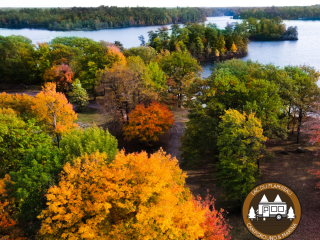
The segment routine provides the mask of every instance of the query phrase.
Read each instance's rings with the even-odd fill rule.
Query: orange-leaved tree
[[[70,132],[70,130],[76,126],[73,121],[77,119],[76,113],[73,110],[72,106],[67,99],[63,93],[56,92],[56,83],[46,83],[41,92],[36,95],[32,108],[35,113],[37,117],[44,125],[46,130],[52,134],[57,138],[58,144],[62,135],[66,133]]]
[[[143,104],[137,105],[133,111],[129,115],[129,120],[123,127],[125,139],[129,141],[134,138],[139,138],[140,141],[148,143],[152,141],[159,141],[158,136],[162,134],[174,124],[173,113],[168,109],[166,105],[155,102],[153,102],[150,106],[146,108]]]
[[[9,175],[7,175],[2,179],[0,179],[0,236],[6,236],[5,240],[6,239],[11,240],[26,240],[26,238],[22,237],[23,233],[14,219],[15,219],[16,210],[17,210],[15,206],[14,199],[7,195],[5,188],[7,182],[13,183]]]
[[[5,183],[6,181],[10,181],[11,182],[10,176],[5,174],[5,178],[1,179],[0,180],[0,235],[6,235],[12,232],[13,228],[16,223],[12,218],[12,215],[14,211],[12,211],[14,200],[9,198],[6,193],[5,187]]]
[[[4,179],[0,179],[0,237],[2,236],[6,236],[5,240],[6,239],[11,240],[26,240],[26,238],[24,237],[20,237],[24,234],[23,233],[19,227],[17,226],[19,226],[15,220],[15,215],[17,211],[17,210],[15,206],[15,199],[11,198],[6,192],[6,183],[14,184],[11,179],[9,175],[5,175]]]
[[[107,42],[103,41],[100,41],[100,45],[101,43],[105,48],[106,46],[107,51],[106,56],[105,56],[108,60],[110,64],[108,67],[112,67],[114,65],[112,64],[118,63],[124,65],[126,64],[126,58],[117,46],[112,43]]]
[[[230,232],[230,231],[232,227],[227,223],[224,217],[224,210],[222,209],[219,211],[215,209],[214,202],[214,198],[213,198],[208,194],[204,200],[198,195],[196,199],[194,200],[198,204],[204,209],[205,209],[205,214],[206,220],[200,225],[202,226],[204,231],[204,235],[202,239],[209,240],[227,240],[231,239]]]
[[[71,84],[74,80],[74,78],[73,80],[74,74],[71,69],[67,64],[61,63],[63,64],[52,66],[50,69],[46,71],[43,77],[45,82],[52,82],[56,83],[56,90],[61,92],[66,93],[68,92]]]
[[[150,156],[145,152],[125,155],[124,151],[119,152],[112,163],[106,165],[105,154],[96,153],[82,156],[74,161],[72,166],[68,163],[64,166],[59,185],[50,188],[46,196],[48,208],[42,212],[39,218],[43,220],[38,236],[47,239],[163,239],[195,239],[209,235],[208,228],[211,232],[212,227],[204,227],[208,223],[213,223],[206,214],[210,211],[208,206],[194,199],[188,188],[184,186],[186,176],[178,166],[178,161],[160,150]],[[217,224],[224,224],[224,221]]]

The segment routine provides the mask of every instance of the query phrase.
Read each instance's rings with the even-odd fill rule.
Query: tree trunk
[[[299,110],[299,120],[297,130],[297,143],[299,143],[300,132],[302,121],[302,111],[303,111],[301,107]]]
[[[287,127],[288,131],[290,131],[290,117],[291,109],[289,106],[289,110],[288,115],[289,119]]]
[[[60,146],[60,137],[57,133],[56,137],[57,139],[58,149]]]
[[[93,100],[96,101],[96,96],[97,96],[96,92],[94,88],[94,87],[93,85],[92,91],[94,98]]]
[[[128,102],[126,102],[126,113],[127,123],[129,120],[129,116],[128,118],[129,111]]]
[[[292,123],[292,135],[294,132],[294,123]]]

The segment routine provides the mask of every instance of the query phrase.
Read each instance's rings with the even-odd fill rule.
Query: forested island
[[[158,28],[158,31],[153,32],[153,31],[148,32],[149,36],[148,44],[159,52],[165,50],[171,51],[171,52],[179,50],[188,50],[195,58],[199,59],[239,54],[247,52],[248,36],[246,30],[242,24],[236,23],[229,24],[222,30],[218,28],[215,24],[204,24],[194,23],[196,24],[187,23],[181,28],[176,24],[171,27],[171,35],[169,35],[169,29],[165,27]]]
[[[133,7],[99,6],[101,7],[89,8],[76,7],[70,8],[33,8],[11,9],[0,9],[0,27],[11,28],[37,28],[53,30],[94,30],[114,28],[160,25],[176,23],[197,22],[201,22],[206,20],[205,12],[200,8],[159,8],[137,7]]]
[[[276,41],[287,40],[298,40],[298,34],[297,27],[286,27],[281,18],[278,17],[274,19],[267,19],[261,18],[260,20],[252,18],[245,20],[241,23],[234,22],[232,23],[228,23],[224,29],[219,29],[216,25],[211,23],[207,24],[191,23],[186,23],[182,28],[177,24],[171,25],[171,36],[169,33],[169,29],[165,27],[161,27],[156,31],[148,31],[149,39],[147,45],[153,47],[158,52],[165,50],[172,51],[183,50],[187,49],[192,55],[194,57],[198,59],[205,59],[219,57],[228,57],[246,53],[248,50],[247,46],[249,42],[248,40],[272,40]],[[141,35],[141,45],[146,45],[146,43]]]
[[[261,41],[265,40],[267,41],[274,40],[272,41],[291,40],[298,40],[298,30],[296,26],[295,27],[291,26],[286,29],[285,25],[280,17],[277,17],[273,19],[268,19],[262,18],[259,20],[254,18],[244,19],[243,23],[248,31],[250,40],[257,40]]]

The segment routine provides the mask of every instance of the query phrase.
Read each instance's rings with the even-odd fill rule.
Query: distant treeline
[[[283,19],[320,19],[320,5],[314,5],[312,6],[297,6],[275,7],[276,6],[268,7],[236,7],[214,8],[202,8],[202,9],[207,17],[218,16],[233,16],[234,19],[247,19],[251,17],[259,19],[262,18],[271,19],[276,17],[280,17]]]
[[[247,19],[251,17],[260,19],[261,17],[265,18],[272,19],[270,18],[280,17],[283,19],[306,19],[304,20],[313,19],[320,19],[320,5],[315,5],[311,6],[303,6],[281,7],[277,7],[273,6],[271,7],[257,8],[253,8],[241,9],[241,10],[237,12],[235,11],[233,17],[239,19]]]
[[[246,9],[248,8],[232,7],[222,7],[220,8],[202,8],[202,9],[207,17],[225,16],[235,16],[242,10]]]
[[[53,30],[95,30],[111,28],[117,28],[137,26],[146,26],[170,24],[202,22],[206,20],[206,17],[215,16],[232,16],[236,19],[247,19],[251,17],[259,19],[262,18],[270,19],[278,16],[284,19],[320,19],[320,5],[311,6],[279,7],[250,8],[248,7],[243,8],[237,7],[213,8],[159,8],[137,7],[129,7],[103,6],[92,8],[84,8],[80,7],[66,8],[6,8],[0,9],[0,27],[9,28],[39,28]]]
[[[136,7],[129,7],[101,6],[94,8],[83,8],[79,7],[67,8],[49,8],[45,9],[37,8],[7,9],[0,9],[0,27],[29,28],[41,28],[53,30],[94,30],[110,28],[116,28],[136,26],[145,26],[192,22],[201,22],[206,20],[206,16],[205,11],[201,8],[158,8]]]

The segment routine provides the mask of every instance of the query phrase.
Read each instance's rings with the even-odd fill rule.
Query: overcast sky
[[[251,0],[229,0],[225,1],[213,0],[195,0],[191,1],[185,0],[117,0],[113,1],[99,0],[53,0],[46,1],[42,0],[0,0],[0,7],[74,7],[72,6],[81,7],[96,7],[101,5],[110,6],[117,6],[121,7],[128,6],[136,7],[134,6],[157,7],[174,7],[178,6],[183,7],[189,6],[190,7],[217,7],[240,6],[273,6],[271,5],[280,6],[305,6],[319,4],[319,0],[306,0],[302,1],[282,0],[267,0],[263,1]]]

